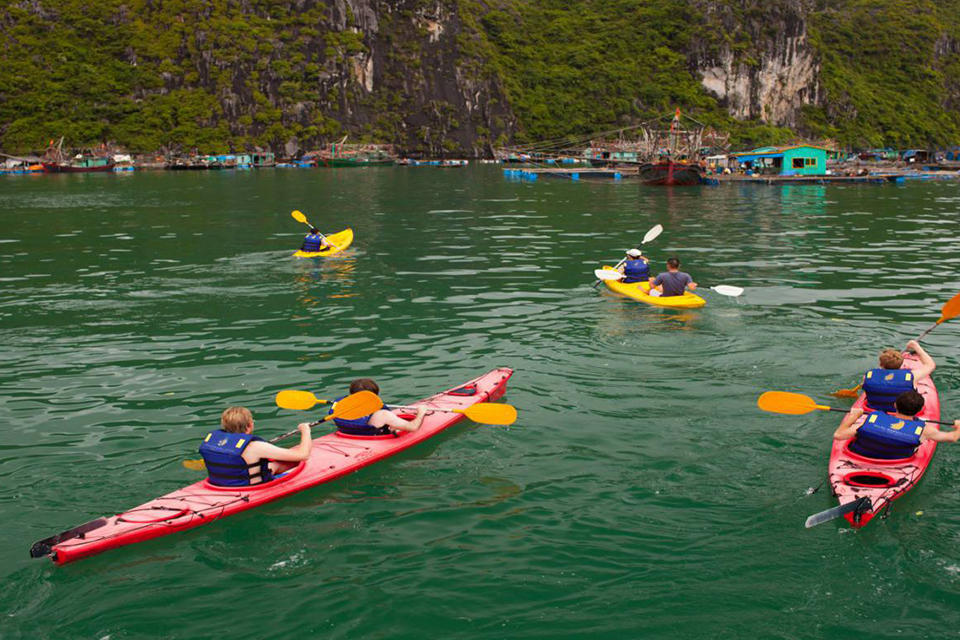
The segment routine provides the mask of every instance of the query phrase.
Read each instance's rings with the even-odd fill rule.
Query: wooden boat
[[[650,185],[662,185],[666,186],[677,185],[683,186],[700,184],[702,176],[702,168],[698,165],[666,159],[655,163],[644,163],[638,169],[641,182]]]
[[[42,162],[43,171],[49,173],[75,173],[98,172],[106,172],[113,171],[116,164],[112,159],[92,156],[84,156],[80,159],[76,159],[70,163],[46,162]]]
[[[62,136],[58,143],[49,147],[41,163],[44,172],[51,173],[76,173],[99,172],[112,172],[116,164],[110,156],[97,156],[91,153],[82,153],[71,159],[66,159],[61,148],[64,140]]]

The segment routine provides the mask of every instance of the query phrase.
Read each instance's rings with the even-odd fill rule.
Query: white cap
[[[625,253],[629,256],[634,257],[639,257],[643,254],[640,250],[633,248],[629,250]]]

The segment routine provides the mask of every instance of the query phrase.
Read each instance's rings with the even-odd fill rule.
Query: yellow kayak
[[[309,258],[328,257],[344,250],[349,247],[352,243],[354,236],[353,229],[349,228],[340,232],[326,236],[327,240],[335,246],[319,252],[305,252],[299,250],[293,254],[294,257],[303,258]]]
[[[659,297],[649,295],[650,286],[649,282],[643,282],[626,284],[615,280],[603,280],[609,289],[619,294],[656,306],[671,308],[697,308],[705,305],[707,300],[689,291],[680,296]],[[613,267],[603,267],[608,270]]]

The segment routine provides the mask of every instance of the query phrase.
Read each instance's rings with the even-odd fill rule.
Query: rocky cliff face
[[[496,138],[510,138],[514,127],[514,120],[498,79],[487,71],[471,46],[481,36],[465,24],[460,14],[440,0],[430,1],[330,0],[330,27],[334,34],[356,34],[363,46],[339,50],[326,58],[318,79],[321,98],[317,106],[327,116],[341,123],[345,130],[376,133],[377,137],[393,140],[406,149],[436,155],[455,153],[488,155]]]
[[[456,10],[457,0],[238,0],[227,2],[161,2],[157,0],[22,0],[0,8],[0,137],[5,148],[35,148],[49,138],[66,134],[75,145],[110,139],[135,150],[215,150],[265,148],[292,155],[349,133],[349,141],[392,142],[403,150],[431,154],[486,154],[495,140],[512,136],[514,120],[498,78],[482,65],[482,34]]]
[[[703,7],[708,28],[727,37],[721,40],[697,40],[691,55],[692,64],[700,76],[703,87],[718,99],[731,116],[740,119],[756,119],[772,125],[797,128],[802,124],[802,106],[820,103],[822,96],[819,79],[820,69],[816,53],[810,45],[807,31],[806,8],[801,3],[792,2],[782,6],[775,5],[747,16],[736,16],[728,5],[707,5]]]
[[[403,152],[433,155],[489,155],[492,146],[510,141],[559,140],[633,125],[679,107],[732,132],[734,144],[768,143],[800,136],[829,137],[851,146],[958,144],[960,125],[960,0],[606,0],[599,2],[544,0],[159,0],[13,0],[0,4],[0,148],[9,152],[32,151],[63,135],[77,147],[111,141],[134,151],[172,150],[214,152],[268,148],[288,156],[349,135],[349,141],[392,142]]]

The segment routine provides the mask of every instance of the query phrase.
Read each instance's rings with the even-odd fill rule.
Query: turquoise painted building
[[[828,149],[806,145],[797,145],[786,147],[766,147],[746,152],[730,154],[731,158],[736,162],[737,168],[759,174],[792,176],[797,175],[825,175]]]

